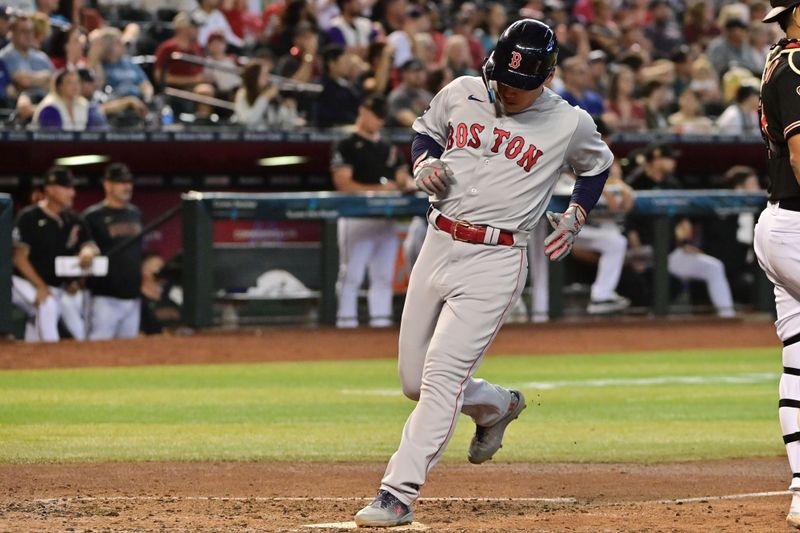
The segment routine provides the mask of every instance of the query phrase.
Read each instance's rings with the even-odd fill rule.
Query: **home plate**
[[[358,529],[358,527],[353,520],[349,522],[314,524],[302,526],[306,528],[321,529]],[[428,527],[421,523],[417,522],[414,522],[410,524],[381,529],[392,531],[421,531],[428,530]],[[373,528],[364,528],[365,532],[370,530]]]

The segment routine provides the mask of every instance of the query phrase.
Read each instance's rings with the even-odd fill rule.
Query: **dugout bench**
[[[349,194],[333,192],[303,193],[211,193],[191,192],[183,195],[184,301],[184,320],[187,325],[198,328],[213,326],[214,278],[213,219],[258,220],[319,220],[323,226],[320,259],[321,284],[319,312],[320,323],[328,325],[335,324],[336,308],[335,287],[338,269],[338,256],[336,232],[336,220],[341,217],[406,217],[425,214],[428,206],[427,196],[420,194],[384,193]],[[643,191],[637,193],[634,212],[652,217],[655,232],[654,253],[654,297],[653,314],[664,317],[669,311],[669,275],[667,269],[671,229],[670,218],[677,216],[693,216],[724,215],[743,212],[760,212],[765,204],[765,194],[722,190],[696,190],[692,191]],[[550,312],[553,319],[562,316],[564,311],[562,298],[563,268],[560,263],[550,263]],[[767,280],[759,278],[761,284],[756,308],[766,311],[773,310],[771,290]],[[568,201],[567,196],[555,196],[548,209],[563,211]]]

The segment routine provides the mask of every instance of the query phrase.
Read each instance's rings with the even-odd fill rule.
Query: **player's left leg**
[[[91,299],[89,317],[89,333],[88,338],[91,340],[109,340],[114,338],[118,320],[118,315],[117,310],[114,304],[114,299],[106,296],[96,295],[92,295]]]
[[[543,219],[536,226],[529,239],[528,246],[528,257],[530,268],[530,280],[532,287],[532,321],[538,323],[549,321],[549,258],[545,255],[543,242],[547,235],[548,222]]]
[[[123,312],[118,324],[117,329],[116,338],[134,338],[138,336],[140,327],[141,307],[141,301],[138,297],[133,299],[120,299],[121,307]]]
[[[86,311],[86,291],[79,289],[80,290],[69,291],[65,290],[61,292],[61,296],[59,302],[61,309],[61,317],[64,324],[72,336],[76,340],[86,340],[87,336]]]
[[[697,280],[701,280],[706,283],[709,297],[719,316],[724,317],[731,317],[735,315],[732,293],[726,275],[723,263],[717,259],[704,253],[689,252],[679,247],[672,251],[668,258],[668,269],[670,273],[679,278]]]
[[[584,226],[576,238],[575,245],[587,248],[600,254],[595,280],[591,287],[590,302],[588,309],[588,313],[608,313],[622,310],[630,306],[630,301],[615,292],[623,269],[627,247],[627,240],[615,225],[595,226]]]
[[[437,288],[445,292],[445,301],[426,355],[419,400],[404,428],[400,446],[389,462],[381,488],[395,495],[402,503],[409,505],[417,498],[430,470],[440,459],[453,433],[460,412],[469,398],[475,414],[483,421],[499,420],[505,415],[512,400],[509,392],[481,380],[470,381],[479,366],[485,352],[512,308],[522,289],[528,271],[524,249],[482,246],[451,241],[450,249],[441,250],[444,263],[450,267],[436,280]]]
[[[387,327],[392,325],[393,321],[392,305],[393,301],[393,282],[398,250],[400,245],[394,222],[390,220],[382,221],[371,221],[376,225],[372,237],[374,243],[374,250],[368,264],[369,285],[368,296],[368,305],[371,327]]]
[[[358,293],[366,274],[367,265],[374,250],[374,242],[370,233],[369,219],[341,218],[338,222],[339,268],[337,287],[338,298],[337,321],[337,327],[344,328],[353,328],[358,326]]]

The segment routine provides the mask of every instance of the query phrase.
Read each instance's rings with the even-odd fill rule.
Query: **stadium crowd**
[[[438,91],[457,76],[477,74],[502,29],[514,18],[535,17],[553,26],[560,42],[559,69],[549,88],[593,115],[603,133],[758,134],[759,75],[770,43],[778,39],[770,26],[759,23],[769,5],[761,0],[731,3],[707,0],[531,0],[524,3],[429,3],[406,0],[290,0],[262,5],[259,0],[141,0],[123,3],[107,0],[81,5],[80,0],[19,0],[0,9],[0,107],[8,109],[7,127],[77,131],[108,128],[170,128],[176,124],[214,126],[228,124],[250,129],[354,126],[371,130],[410,127]],[[592,285],[588,313],[610,313],[652,305],[653,254],[649,223],[629,216],[636,190],[717,187],[758,191],[761,179],[752,168],[734,166],[722,177],[676,175],[676,153],[667,145],[651,144],[615,164],[604,196],[611,212],[577,243],[570,276]],[[124,166],[105,173],[106,203],[118,193],[113,230],[91,228],[91,211],[74,220],[88,234],[63,249],[64,255],[89,256],[80,243],[91,242],[95,255],[112,250],[111,276],[117,263],[142,265],[127,272],[122,291],[93,287],[54,274],[47,258],[47,275],[30,275],[25,254],[36,248],[16,220],[15,281],[27,318],[26,336],[31,340],[56,340],[64,333],[80,339],[131,336],[136,328],[104,320],[113,314],[102,309],[94,316],[73,302],[84,322],[58,330],[52,318],[67,320],[73,295],[95,293],[110,300],[109,310],[130,299],[143,310],[142,329],[148,332],[149,312],[164,297],[160,258],[147,256],[135,236],[143,227],[130,201],[134,176]],[[721,317],[733,317],[735,304],[752,302],[757,268],[752,255],[753,215],[741,214],[727,220],[675,220],[669,266],[677,293],[700,293]],[[63,169],[46,173],[41,198],[34,198],[31,217],[48,223],[70,209],[74,193],[72,180]],[[531,309],[523,312],[535,319],[547,316],[546,263],[532,278]],[[343,156],[332,160],[332,183],[342,190],[342,170],[356,165]],[[36,307],[58,300],[58,310],[50,315],[49,334],[42,330]],[[568,192],[573,180],[564,175]],[[366,185],[386,189],[386,183]]]
[[[387,126],[408,127],[437,91],[455,77],[477,74],[503,28],[513,19],[532,16],[554,27],[560,44],[559,67],[551,88],[619,132],[645,132],[758,134],[757,99],[760,73],[770,44],[778,39],[773,27],[759,22],[769,6],[764,0],[727,1],[697,0],[539,0],[496,2],[428,2],[419,0],[290,0],[265,3],[259,0],[85,0],[6,0],[0,11],[0,107],[14,110],[8,121],[20,127],[78,130],[113,127],[154,127],[181,122],[199,124],[237,123],[246,128],[290,129],[302,126],[328,127],[353,124],[361,101],[372,92],[385,95],[390,104]]]

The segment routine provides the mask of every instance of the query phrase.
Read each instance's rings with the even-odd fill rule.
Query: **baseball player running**
[[[399,345],[399,372],[404,395],[418,402],[405,425],[399,447],[390,460],[376,498],[354,516],[357,526],[395,526],[413,521],[411,507],[454,432],[459,411],[473,418],[477,427],[468,452],[468,460],[476,465],[491,459],[500,447],[505,429],[526,406],[523,394],[473,377],[490,345],[523,289],[527,272],[526,243],[530,232],[546,210],[561,167],[567,163],[579,177],[566,212],[548,215],[556,228],[545,239],[545,251],[551,260],[560,260],[570,252],[576,235],[602,191],[613,156],[587,113],[571,106],[544,85],[554,74],[558,48],[554,32],[542,22],[526,18],[507,27],[483,67],[483,77],[460,77],[438,92],[427,111],[412,125],[416,133],[412,145],[415,184],[430,195],[429,231],[412,272],[401,322]]]
[[[92,294],[89,335],[90,340],[100,340],[135,337],[139,334],[142,248],[141,240],[135,239],[142,233],[142,217],[138,208],[130,203],[133,192],[133,181],[131,173],[125,164],[113,163],[106,168],[103,182],[105,193],[104,200],[87,208],[83,215],[101,252],[107,254],[116,248],[115,253],[109,257],[108,276],[90,278],[87,284]]]
[[[800,267],[800,169],[797,162],[800,158],[800,105],[796,91],[800,83],[800,21],[797,9],[800,0],[771,0],[772,9],[762,22],[777,22],[788,38],[779,41],[770,51],[762,77],[760,119],[762,134],[769,148],[769,203],[759,217],[754,236],[754,247],[760,266],[774,285],[777,319],[775,323],[778,336],[783,344],[783,371],[779,385],[779,418],[793,479],[789,487],[793,494],[787,519],[789,526],[800,529],[800,430],[798,415],[800,407]]]

